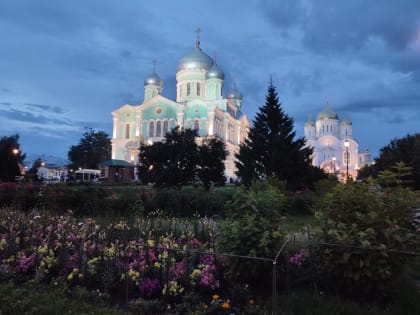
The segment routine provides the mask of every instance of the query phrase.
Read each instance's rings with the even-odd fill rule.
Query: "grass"
[[[47,314],[51,315],[76,314],[86,314],[116,315],[125,314],[121,311],[116,310],[97,303],[92,304],[88,304],[87,301],[68,297],[63,293],[50,287],[29,283],[17,286],[13,284],[12,283],[0,283],[0,315],[33,314]]]
[[[318,219],[313,215],[307,214],[309,215],[297,214],[290,214],[286,216],[286,218],[285,227],[288,232],[298,232],[302,231],[302,229],[308,226],[310,226],[311,230],[314,231],[319,231],[320,227]]]

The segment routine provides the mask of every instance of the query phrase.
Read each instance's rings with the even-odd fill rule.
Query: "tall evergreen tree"
[[[306,185],[316,171],[311,165],[310,160],[312,149],[305,146],[305,140],[303,137],[295,140],[295,132],[293,129],[293,119],[286,114],[283,110],[277,94],[275,86],[270,82],[266,99],[265,105],[261,106],[253,122],[253,126],[250,130],[247,138],[244,143],[240,145],[239,153],[236,156],[237,175],[245,185],[249,185],[252,181],[259,180],[266,180],[270,178],[276,178],[280,180],[286,180],[289,188],[295,188]],[[318,172],[318,176],[322,173]]]

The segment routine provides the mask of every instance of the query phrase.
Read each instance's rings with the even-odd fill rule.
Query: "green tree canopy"
[[[224,175],[225,166],[224,165],[224,160],[226,159],[227,155],[224,142],[217,138],[212,138],[210,139],[206,139],[198,148],[198,154],[199,160],[197,172],[198,177],[203,184],[207,189],[214,183],[221,185],[226,181],[226,177]]]
[[[379,157],[375,159],[375,163],[371,166],[365,167],[360,170],[358,175],[359,179],[364,179],[370,176],[376,178],[378,177],[380,173],[389,170],[391,170],[397,166],[397,163],[403,162],[405,166],[410,167],[412,171],[412,174],[404,177],[406,186],[409,186],[416,190],[420,189],[420,133],[413,135],[408,135],[402,138],[393,140],[387,145],[381,148]]]
[[[296,134],[293,128],[293,119],[286,114],[282,108],[275,88],[272,82],[270,82],[266,99],[265,105],[261,106],[253,122],[253,126],[250,130],[248,137],[242,145],[241,143],[239,152],[236,156],[237,175],[244,184],[247,185],[254,181],[268,180],[270,178],[276,178],[280,180],[286,180],[289,188],[296,188],[302,186],[306,186],[317,177],[324,177],[323,172],[311,166],[311,162],[310,157],[312,153],[312,149],[305,146],[305,138],[299,138],[295,139]]]
[[[90,128],[85,131],[82,137],[77,145],[71,146],[68,152],[68,158],[70,161],[69,168],[76,169],[80,167],[84,168],[93,169],[97,169],[97,164],[106,160],[110,159],[111,148],[111,144],[110,137],[105,132],[101,131],[95,131]]]
[[[158,187],[180,186],[192,183],[197,180],[201,180],[205,187],[209,187],[211,182],[224,182],[224,160],[226,156],[223,142],[216,139],[208,139],[204,140],[202,145],[198,146],[195,140],[198,133],[194,130],[176,127],[170,132],[166,134],[164,142],[158,142],[151,145],[145,145],[140,148],[139,161],[139,177],[142,182],[149,183],[153,183]]]
[[[2,136],[0,139],[0,181],[14,181],[16,177],[21,175],[20,168],[20,164],[24,161],[25,155],[20,151],[19,136],[20,135],[16,134],[11,136]]]

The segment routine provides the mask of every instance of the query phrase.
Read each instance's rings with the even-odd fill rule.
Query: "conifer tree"
[[[272,178],[286,181],[289,188],[296,188],[300,186],[306,186],[314,177],[323,177],[322,173],[311,166],[310,162],[311,148],[305,147],[305,141],[304,137],[295,139],[296,132],[293,129],[293,118],[289,117],[283,110],[277,94],[275,86],[270,82],[266,99],[265,105],[261,106],[253,122],[253,126],[249,132],[248,137],[244,143],[240,145],[239,153],[236,156],[237,175],[244,184],[248,185],[253,181],[263,181]]]

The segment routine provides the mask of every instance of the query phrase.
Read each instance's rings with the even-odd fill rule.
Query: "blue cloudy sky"
[[[296,131],[301,137],[304,124],[311,114],[313,119],[325,106],[326,100],[342,119],[347,118],[353,121],[354,135],[362,148],[368,147],[375,156],[390,140],[420,131],[420,0],[354,0],[350,1],[322,0],[175,1],[171,0],[137,1],[86,0],[60,1],[28,0],[0,1],[0,136],[9,135],[16,132],[20,133],[22,150],[28,154],[50,154],[66,158],[70,145],[77,144],[86,126],[112,134],[112,111],[125,103],[140,104],[143,98],[143,79],[151,72],[153,59],[157,59],[157,71],[164,83],[164,96],[175,98],[175,73],[178,60],[194,46],[197,26],[201,28],[201,48],[210,55],[216,52],[219,66],[226,72],[225,93],[229,90],[234,80],[244,96],[243,110],[251,119],[263,103],[271,75],[276,86],[285,111],[294,118]]]

